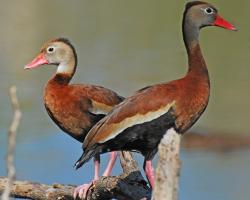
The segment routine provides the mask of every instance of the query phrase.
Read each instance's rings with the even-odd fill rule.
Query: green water
[[[74,44],[78,53],[79,61],[79,66],[73,81],[102,85],[112,89],[125,96],[144,86],[178,78],[185,74],[187,61],[181,33],[181,26],[182,14],[185,1],[114,0],[98,1],[89,0],[75,1],[58,0],[50,1],[19,0],[5,1],[1,0],[0,35],[0,70],[0,142],[1,162],[4,156],[5,148],[5,133],[11,119],[11,108],[9,104],[8,89],[12,84],[17,85],[19,98],[23,114],[22,123],[18,133],[17,148],[17,159],[18,177],[25,179],[32,179],[38,181],[52,182],[59,181],[67,183],[80,183],[84,181],[78,177],[85,171],[78,172],[72,171],[72,165],[81,153],[80,146],[66,136],[53,124],[43,108],[42,96],[44,85],[55,71],[55,66],[46,66],[33,70],[26,71],[22,68],[37,54],[43,42],[55,37],[61,36],[68,37]],[[237,26],[240,31],[232,32],[214,27],[202,30],[200,41],[209,70],[211,81],[211,96],[208,108],[193,129],[200,130],[213,130],[237,134],[248,134],[250,130],[249,125],[250,91],[250,67],[249,63],[250,47],[250,14],[249,10],[250,2],[245,0],[243,4],[236,1],[210,1],[216,6],[223,17]],[[250,187],[250,182],[242,178],[238,178],[237,184],[244,187],[233,187],[233,182],[228,181],[228,175],[234,173],[231,164],[237,162],[235,173],[240,169],[249,174],[244,166],[250,163],[249,154],[245,152],[227,155],[232,163],[222,162],[215,153],[199,152],[199,159],[194,159],[192,152],[183,152],[184,165],[181,195],[181,199],[205,199],[204,195],[209,199],[235,199],[234,195],[241,190],[243,199],[247,199]],[[215,187],[212,181],[202,182],[206,178],[216,175],[221,184]],[[203,178],[192,178],[197,176],[196,171],[204,168]],[[5,174],[4,167],[1,163],[0,176]],[[217,168],[222,172],[227,171],[218,176]],[[234,161],[235,156],[240,160]],[[42,163],[47,163],[45,168]]]

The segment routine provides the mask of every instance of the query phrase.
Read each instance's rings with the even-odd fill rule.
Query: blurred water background
[[[12,113],[9,100],[8,90],[11,85],[17,85],[19,98],[23,115],[17,138],[16,157],[15,161],[18,179],[49,183],[59,182],[69,184],[79,184],[89,181],[92,176],[93,166],[91,161],[76,172],[72,166],[81,154],[81,145],[68,136],[62,133],[47,115],[43,105],[43,90],[47,81],[56,70],[54,66],[46,66],[33,70],[26,71],[22,68],[37,54],[42,44],[49,39],[61,36],[71,39],[78,53],[79,63],[73,82],[97,84],[110,88],[125,96],[144,86],[178,78],[184,75],[186,71],[187,59],[182,39],[181,26],[182,17],[185,1],[173,1],[159,0],[155,1],[143,0],[72,1],[62,0],[48,1],[19,0],[5,1],[1,0],[0,16],[0,118],[0,176],[5,176],[6,133],[12,117]],[[244,1],[244,5],[236,1],[214,1],[210,1],[218,7],[221,15],[239,28],[240,32],[232,32],[217,28],[208,28],[202,31],[200,40],[203,52],[209,69],[211,80],[211,96],[209,105],[205,113],[192,130],[224,132],[231,134],[241,134],[246,135],[250,133],[249,123],[250,115],[250,68],[249,64],[250,46],[250,1]],[[227,152],[182,150],[182,166],[180,192],[180,200],[233,200],[237,199],[248,200],[250,193],[250,150],[242,150]],[[118,162],[114,174],[120,173],[120,168]],[[138,154],[137,158],[141,165],[142,159]]]

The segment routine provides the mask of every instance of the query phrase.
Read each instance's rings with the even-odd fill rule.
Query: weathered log
[[[103,177],[94,184],[90,189],[87,195],[87,200],[108,200],[113,198],[121,200],[143,200],[141,199],[147,200],[151,198],[151,192],[146,182],[139,171],[137,163],[129,152],[122,152],[120,156],[121,160],[121,164],[123,169],[123,174],[119,175],[120,176]],[[71,185],[66,185],[58,184],[48,185],[37,183],[25,181],[15,181],[13,186],[11,190],[11,196],[14,197],[30,199],[39,200],[73,200],[72,194],[74,189],[77,186]],[[7,179],[2,177],[0,180],[0,193],[2,193],[7,182]]]
[[[177,200],[178,198],[179,183],[180,167],[180,160],[179,156],[180,150],[180,143],[181,135],[176,133],[175,131],[169,131],[167,132],[169,133],[165,134],[158,147],[159,153],[159,157],[156,172],[156,176],[155,185],[153,193],[153,199],[156,200]]]

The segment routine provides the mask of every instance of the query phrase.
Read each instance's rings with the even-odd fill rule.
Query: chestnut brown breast
[[[176,128],[179,133],[183,133],[187,130],[195,123],[206,108],[208,104],[209,99],[210,89],[209,80],[197,77],[192,77],[187,75],[187,77],[183,79],[180,79],[176,85],[177,89],[175,95],[176,93],[176,103],[175,112],[176,120],[175,122]]]
[[[66,132],[71,136],[82,143],[87,133],[93,125],[106,115],[105,114],[111,110],[113,106],[121,102],[124,99],[112,91],[99,86],[95,86],[86,84],[78,84],[80,85],[73,84],[71,85],[59,83],[54,76],[48,83],[45,89],[44,99],[44,103],[48,113],[52,119],[62,130]],[[102,110],[102,112],[97,113],[96,110]]]

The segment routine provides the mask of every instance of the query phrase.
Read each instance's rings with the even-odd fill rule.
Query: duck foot
[[[96,181],[94,180],[88,184],[84,184],[79,186],[75,188],[73,195],[73,196],[75,200],[78,196],[80,199],[85,199],[90,188],[94,185]]]

